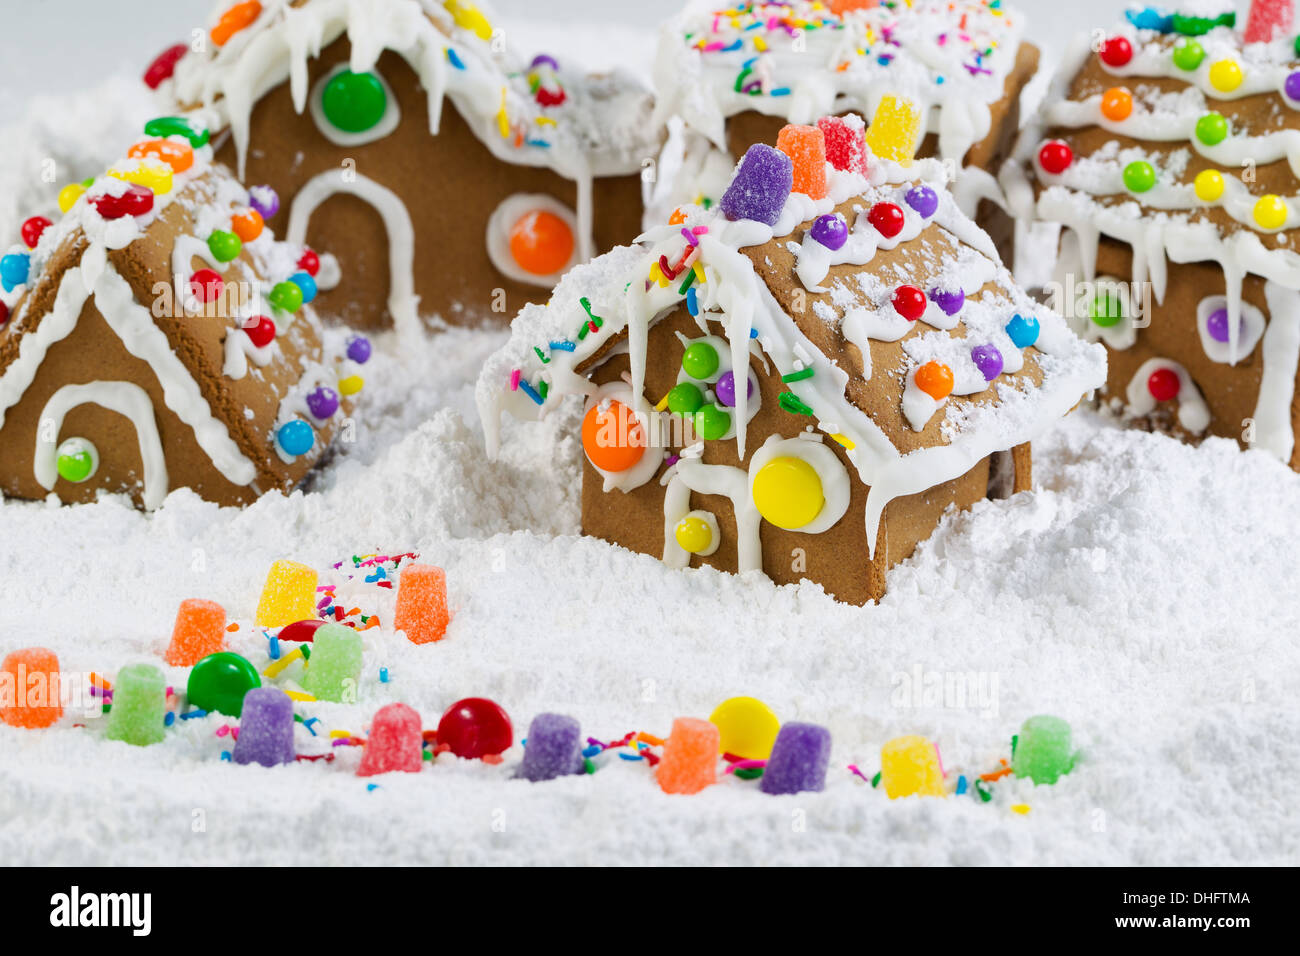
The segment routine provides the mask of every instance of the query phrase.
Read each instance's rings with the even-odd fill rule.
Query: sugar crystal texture
[[[420,772],[423,764],[423,746],[421,717],[414,709],[405,704],[399,702],[385,705],[374,716],[357,775],[369,776],[391,772]]]
[[[821,129],[815,126],[787,125],[778,132],[777,148],[790,157],[792,164],[792,190],[806,195],[813,199],[823,199],[827,193],[826,170],[826,151],[824,137]]]
[[[910,735],[892,739],[883,746],[881,752],[881,783],[890,799],[915,795],[944,796],[943,775],[933,743],[923,736]]]
[[[1053,784],[1072,769],[1074,760],[1070,725],[1063,719],[1049,715],[1039,715],[1028,718],[1023,724],[1017,739],[1012,761],[1013,771],[1017,777],[1027,777],[1037,784]]]
[[[716,771],[719,752],[720,738],[718,727],[706,720],[694,718],[675,718],[670,735],[665,744],[663,756],[657,768],[657,781],[664,792],[678,794],[693,794],[716,782]]]
[[[534,782],[548,780],[567,775],[586,771],[581,751],[580,725],[574,718],[556,713],[543,713],[535,716],[529,727],[524,754],[519,776]]]
[[[362,664],[362,638],[357,631],[339,624],[327,623],[315,632],[313,645],[302,687],[318,699],[336,702],[355,700],[357,682],[360,676]]]
[[[807,791],[823,791],[830,757],[831,736],[827,728],[809,723],[791,722],[781,727],[759,784],[761,791],[770,794],[792,794]]]
[[[834,116],[824,117],[818,120],[817,125],[822,132],[825,145],[826,158],[835,169],[863,174],[867,172],[864,144],[865,123],[857,114],[848,114],[842,117]]]
[[[166,683],[161,670],[152,664],[136,663],[120,669],[114,683],[111,709],[108,718],[106,739],[122,741],[139,747],[161,742],[164,736],[166,701]]]
[[[413,564],[402,569],[399,576],[394,622],[394,627],[403,632],[412,643],[422,644],[440,640],[444,637],[449,621],[445,573],[441,567]]]
[[[314,569],[294,561],[281,559],[272,562],[256,612],[256,624],[261,627],[278,627],[316,616],[316,591],[318,576]]]
[[[726,217],[732,220],[752,220],[771,226],[776,224],[792,188],[793,178],[791,160],[785,153],[764,144],[753,144],[740,161],[730,183],[718,204]]]
[[[227,620],[224,608],[214,601],[199,599],[187,599],[182,601],[178,610],[170,643],[165,656],[166,663],[173,666],[192,666],[203,658],[223,650]]]
[[[917,149],[921,123],[921,114],[911,102],[887,94],[881,101],[867,130],[865,142],[875,156],[907,166],[911,165]]]
[[[293,732],[294,726],[293,703],[285,692],[275,687],[259,687],[248,691],[243,700],[238,736],[232,754],[233,762],[240,764],[257,763],[267,767],[293,763],[295,759]]]
[[[5,657],[0,669],[0,720],[14,727],[33,728],[49,727],[61,717],[59,665],[57,655],[47,648],[33,647],[12,652]]]

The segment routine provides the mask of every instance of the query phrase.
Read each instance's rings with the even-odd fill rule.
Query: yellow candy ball
[[[1218,200],[1223,194],[1225,186],[1223,174],[1215,170],[1204,170],[1195,176],[1194,187],[1197,198],[1203,201],[1210,202]]]
[[[463,5],[455,0],[449,0],[444,5],[452,15],[454,20],[457,25],[474,33],[484,40],[490,40],[492,35],[492,27],[486,17],[474,5]]]
[[[58,204],[61,211],[66,213],[86,191],[86,187],[79,183],[70,183],[61,189],[58,195]]]
[[[173,170],[169,165],[155,161],[142,161],[134,166],[124,169],[110,169],[107,174],[120,180],[147,187],[158,196],[171,191],[173,184]]]
[[[343,396],[350,396],[359,393],[364,388],[364,379],[359,375],[350,375],[339,379],[338,383],[339,391]]]
[[[1241,68],[1235,60],[1221,60],[1216,62],[1210,67],[1209,74],[1210,83],[1217,91],[1228,92],[1235,90],[1243,82],[1243,74]]]
[[[709,721],[719,728],[720,736],[720,752],[747,759],[764,760],[770,756],[780,725],[778,718],[766,704],[753,697],[741,696],[728,699],[719,704],[710,716]]]
[[[791,456],[781,456],[771,460],[760,469],[753,482],[752,491],[754,502],[762,517],[772,524],[785,529],[792,530],[804,527],[813,521],[823,508],[825,501],[821,480],[815,469],[804,459]]]
[[[674,532],[674,536],[679,546],[684,550],[692,554],[697,554],[707,551],[713,543],[714,537],[713,528],[705,519],[695,515],[688,515],[677,524]]]
[[[1258,225],[1265,229],[1273,230],[1280,229],[1286,224],[1289,210],[1285,201],[1277,195],[1270,194],[1262,197],[1257,201],[1254,207],[1254,218]]]

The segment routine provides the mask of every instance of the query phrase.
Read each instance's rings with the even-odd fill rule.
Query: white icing
[[[318,79],[309,96],[309,106],[312,117],[320,133],[333,144],[346,147],[363,145],[386,137],[397,128],[401,116],[399,103],[393,91],[381,74],[375,69],[368,70],[378,80],[386,95],[386,106],[384,114],[373,127],[357,132],[347,132],[336,127],[325,115],[322,103],[322,94],[329,81],[339,74],[349,69],[349,63],[339,63]]]
[[[265,346],[256,346],[241,324],[227,330],[223,346],[224,355],[223,374],[233,380],[240,380],[247,375],[250,361],[259,368],[267,367],[274,359],[278,346],[278,339],[273,339]]]
[[[1166,369],[1175,373],[1179,381],[1179,391],[1176,397],[1179,424],[1190,433],[1199,434],[1209,426],[1211,416],[1209,409],[1201,393],[1183,366],[1173,360],[1154,358],[1143,363],[1134,374],[1125,391],[1128,401],[1127,414],[1138,417],[1149,415],[1158,403],[1148,387],[1148,380],[1154,371]]]
[[[1294,448],[1293,404],[1297,371],[1300,366],[1300,292],[1271,281],[1265,283],[1265,295],[1270,317],[1263,341],[1263,369],[1254,417],[1255,433],[1253,445],[1271,453],[1284,462],[1290,461]]]
[[[669,567],[682,568],[688,566],[691,556],[676,541],[672,530],[680,520],[690,513],[689,504],[690,493],[727,496],[731,501],[738,532],[738,571],[762,570],[762,557],[760,533],[761,518],[749,495],[747,473],[736,466],[708,464],[684,458],[676,464],[666,489],[664,501],[665,537],[663,560]]]
[[[578,239],[580,231],[573,211],[553,197],[545,194],[513,194],[502,201],[488,219],[486,229],[486,247],[490,260],[496,269],[506,277],[522,283],[551,289],[564,273],[578,261],[579,252]],[[546,211],[558,216],[569,226],[574,242],[574,249],[564,266],[554,273],[539,275],[523,269],[515,260],[510,249],[510,232],[515,223],[525,215],[534,211]]]

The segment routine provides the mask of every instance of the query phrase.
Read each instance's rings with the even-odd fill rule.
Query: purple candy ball
[[[930,218],[937,210],[939,200],[934,190],[924,185],[919,185],[910,189],[905,195],[905,202],[915,211],[924,218]]]
[[[337,393],[332,389],[322,386],[317,388],[307,396],[306,402],[309,410],[314,417],[321,420],[331,417],[337,410],[339,406],[339,398]]]
[[[261,216],[264,220],[268,220],[275,216],[280,206],[278,195],[274,189],[267,185],[260,185],[249,188],[250,204]]]
[[[1293,101],[1300,101],[1300,70],[1289,74],[1286,79],[1284,85],[1284,91],[1286,96]]]
[[[832,251],[841,249],[847,240],[848,234],[847,224],[843,218],[835,214],[827,214],[817,218],[811,228],[810,232],[813,239]]]
[[[371,357],[372,351],[371,343],[365,336],[357,335],[349,340],[347,348],[347,358],[359,364],[364,364]]]
[[[729,370],[720,376],[714,387],[716,398],[721,405],[728,407],[735,407],[735,384],[733,371]],[[752,398],[753,390],[753,383],[751,379],[748,383],[747,395]]]
[[[994,344],[983,344],[972,349],[971,356],[975,364],[987,381],[992,381],[1002,372],[1004,365],[1003,355]]]
[[[946,314],[951,316],[960,311],[964,303],[964,292],[960,289],[953,291],[940,290],[936,288],[930,290],[930,299]]]
[[[530,68],[535,69],[541,65],[549,65],[553,71],[558,72],[560,68],[557,60],[551,56],[546,54],[537,54],[531,62]]]
[[[771,226],[776,224],[793,185],[793,172],[791,160],[785,153],[764,144],[754,144],[747,151],[738,165],[732,181],[720,200],[719,207],[727,218],[733,220],[752,220]]]
[[[1211,338],[1220,343],[1227,343],[1230,339],[1230,333],[1228,319],[1228,313],[1226,308],[1219,308],[1210,313],[1206,321],[1206,329]],[[1239,320],[1238,331],[1240,332],[1242,325]]]

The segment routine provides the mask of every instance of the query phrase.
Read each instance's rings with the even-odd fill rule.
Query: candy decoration
[[[1038,715],[1029,718],[1023,723],[1016,740],[1012,756],[1012,765],[1015,776],[1032,780],[1036,784],[1053,784],[1072,770],[1075,758],[1072,748],[1071,730],[1069,724],[1061,718],[1048,715]]]
[[[688,346],[684,351],[681,362],[683,370],[694,379],[701,380],[707,380],[715,374],[720,364],[720,360],[716,347],[706,342],[695,342]]]
[[[1186,71],[1192,71],[1198,68],[1205,58],[1206,53],[1204,48],[1197,40],[1184,38],[1176,42],[1173,49],[1173,63],[1180,69]]]
[[[1129,40],[1122,36],[1111,36],[1102,43],[1099,53],[1101,60],[1107,65],[1114,68],[1120,68],[1126,65],[1131,61],[1133,54],[1132,46]]]
[[[656,770],[656,779],[663,792],[673,794],[693,794],[716,782],[720,735],[717,727],[708,721],[692,718],[676,718],[664,747],[663,755]]]
[[[951,393],[954,383],[954,378],[951,368],[945,364],[933,360],[925,363],[916,370],[915,377],[916,384],[919,389],[937,401],[942,401]]]
[[[668,394],[668,408],[670,412],[680,415],[692,415],[704,405],[704,395],[700,388],[691,382],[682,382],[672,388]]]
[[[731,414],[715,405],[705,405],[696,412],[693,419],[693,426],[696,436],[705,440],[717,440],[723,438],[731,428]]]
[[[1264,229],[1271,230],[1277,230],[1283,228],[1287,223],[1289,211],[1286,201],[1276,194],[1267,194],[1258,199],[1254,205],[1253,216],[1257,224]]]
[[[9,306],[2,301],[0,301],[0,329],[8,322],[9,316]]]
[[[1033,316],[1026,317],[1017,312],[1005,327],[1005,331],[1016,347],[1022,349],[1033,345],[1037,341],[1040,331],[1040,322]]]
[[[719,404],[728,407],[735,407],[735,382],[733,370],[728,370],[720,376],[714,387],[715,395]],[[754,389],[753,381],[747,377],[747,395],[752,397]]]
[[[348,342],[346,352],[348,359],[358,364],[365,364],[371,356],[372,350],[371,344],[368,338],[359,334],[351,337]]]
[[[87,187],[79,183],[70,183],[62,188],[58,194],[57,201],[61,212],[66,213],[87,190]]]
[[[268,297],[271,306],[286,312],[295,312],[303,306],[303,293],[301,288],[294,282],[286,280],[276,283],[273,287]]]
[[[866,135],[867,146],[876,157],[895,162],[903,166],[910,166],[919,143],[922,117],[920,111],[908,100],[886,95],[881,100],[870,122]]]
[[[288,641],[292,642],[309,643],[313,642],[316,631],[327,622],[313,618],[298,621],[283,627],[277,635],[277,639],[282,642]]]
[[[364,379],[360,376],[354,374],[339,378],[338,385],[340,393],[345,396],[350,396],[358,393],[364,388]]]
[[[443,714],[437,728],[437,741],[439,745],[447,745],[456,756],[469,759],[498,755],[509,749],[513,742],[513,728],[506,711],[493,701],[485,698],[467,698],[456,702]]]
[[[1218,342],[1226,343],[1230,341],[1229,320],[1227,308],[1219,308],[1208,314],[1206,322],[1206,329],[1211,338]],[[1242,327],[1243,322],[1239,319],[1238,326],[1239,334]]]
[[[1229,133],[1229,126],[1227,120],[1220,114],[1216,112],[1211,112],[1202,116],[1197,120],[1194,131],[1198,140],[1205,145],[1213,146],[1223,141]]]
[[[828,214],[817,217],[810,230],[811,238],[834,252],[843,247],[848,237],[848,227],[843,217],[836,214]]]
[[[287,455],[296,456],[305,454],[311,450],[315,442],[315,435],[311,426],[301,418],[294,418],[280,426],[276,433],[276,439],[279,446]]]
[[[313,568],[290,560],[278,559],[271,564],[256,612],[255,620],[258,627],[278,627],[305,619],[315,617],[318,574]]]
[[[991,343],[987,343],[974,347],[971,351],[971,356],[974,363],[984,377],[986,381],[993,381],[1002,373],[1004,365],[1004,359],[999,349]]]
[[[1235,60],[1218,60],[1211,65],[1208,76],[1211,84],[1218,92],[1231,92],[1241,85],[1244,77],[1240,66]]]
[[[43,216],[33,216],[23,222],[20,231],[21,237],[24,243],[29,248],[35,248],[46,228],[53,224],[51,220]]]
[[[192,167],[194,156],[192,145],[167,139],[156,138],[136,143],[129,148],[127,157],[135,159],[150,159],[166,164],[175,174],[183,173]]]
[[[186,694],[191,705],[210,712],[214,711],[234,717],[240,717],[245,693],[262,685],[258,670],[244,656],[228,651],[219,651],[202,658],[193,666],[188,679]],[[116,711],[116,694],[113,707]]]
[[[792,165],[792,190],[806,195],[813,199],[823,199],[826,195],[826,152],[823,132],[817,126],[786,125],[778,133],[777,148],[790,157]]]
[[[210,133],[206,127],[200,127],[189,117],[168,116],[155,118],[146,123],[144,129],[145,135],[159,138],[165,141],[170,137],[179,136],[185,138],[193,149],[201,148],[209,143]],[[185,171],[174,167],[176,172]]]
[[[166,702],[166,680],[158,667],[144,662],[125,666],[118,672],[113,689],[112,708],[108,715],[105,737],[109,740],[117,740],[136,746],[145,746],[161,742],[164,738]]]
[[[825,499],[821,479],[814,467],[802,458],[791,456],[778,456],[763,465],[752,481],[752,495],[756,508],[765,520],[778,527],[788,530],[797,530],[813,522],[824,507]]]
[[[1108,291],[1102,291],[1093,298],[1090,308],[1090,316],[1092,321],[1100,327],[1107,328],[1117,325],[1122,319],[1124,315],[1123,305],[1118,296]]]
[[[471,4],[463,4],[456,0],[445,0],[444,7],[451,13],[456,25],[473,33],[484,41],[492,39],[493,28],[484,14],[476,7]]]
[[[216,602],[202,599],[184,599],[179,606],[165,660],[171,666],[192,667],[204,658],[223,651],[227,618],[224,608]]]
[[[279,210],[280,203],[278,195],[274,189],[268,185],[261,185],[249,187],[249,205],[262,216],[264,221],[273,218]]]
[[[232,762],[242,765],[253,763],[268,767],[294,763],[295,759],[293,735],[294,721],[293,702],[284,691],[276,687],[259,687],[249,689],[243,699],[239,733],[232,752]],[[369,745],[364,756],[369,756]]]
[[[945,290],[935,288],[930,291],[929,297],[946,315],[951,316],[956,315],[964,305],[965,298],[963,289]]]
[[[1124,14],[1127,20],[1139,29],[1152,30],[1162,33],[1170,33],[1173,29],[1173,18],[1157,8],[1131,6]]]
[[[1139,160],[1128,163],[1123,170],[1123,180],[1125,185],[1130,191],[1138,193],[1145,192],[1152,188],[1156,181],[1156,173],[1154,167],[1146,161]]]
[[[170,192],[173,186],[173,171],[166,163],[152,159],[138,160],[136,164],[126,169],[109,169],[107,175],[114,178],[144,187],[154,194],[163,195]]]
[[[1208,203],[1216,201],[1224,194],[1225,184],[1223,175],[1216,170],[1207,169],[1197,174],[1194,180],[1194,188],[1197,198]]]
[[[1061,140],[1054,140],[1046,143],[1040,148],[1038,156],[1039,164],[1045,172],[1054,175],[1058,175],[1064,172],[1073,162],[1073,153],[1071,147]]]
[[[1294,71],[1289,73],[1284,83],[1283,90],[1286,97],[1293,101],[1300,101],[1300,71]]]
[[[1242,39],[1247,43],[1269,43],[1277,36],[1290,32],[1293,19],[1293,0],[1251,0]]]
[[[209,250],[215,259],[220,262],[228,262],[238,257],[242,248],[242,243],[240,239],[235,233],[222,230],[214,230],[208,238],[207,243]]]
[[[318,420],[323,421],[333,416],[339,407],[339,395],[335,390],[324,386],[319,386],[306,397],[306,404],[311,415]]]
[[[934,745],[923,736],[911,735],[892,739],[883,746],[881,752],[881,784],[890,799],[911,796],[944,796],[943,775]]]
[[[529,726],[523,760],[518,776],[533,782],[540,782],[585,771],[580,726],[574,718],[550,712],[536,715]]]
[[[691,554],[702,554],[711,550],[713,546],[715,537],[712,525],[702,517],[693,514],[687,516],[679,521],[674,530],[674,539],[681,548]]]
[[[365,777],[391,772],[419,773],[423,765],[423,744],[421,719],[417,711],[401,702],[384,705],[373,717],[371,727],[357,775]]]
[[[916,321],[924,314],[927,304],[924,292],[915,286],[909,285],[900,285],[896,289],[891,300],[893,307],[901,316],[910,321]]]
[[[232,216],[232,228],[236,236],[244,243],[255,241],[262,233],[264,228],[264,221],[260,213],[256,209],[250,208],[243,212]]]
[[[1110,88],[1102,95],[1101,110],[1103,116],[1112,121],[1119,122],[1129,117],[1133,109],[1133,95],[1125,88]]]
[[[305,248],[297,262],[297,267],[314,277],[318,276],[320,265],[320,261],[318,256],[311,248]]]
[[[823,117],[817,121],[817,127],[822,131],[827,161],[837,170],[857,173],[865,175],[867,171],[864,136],[865,123],[857,114],[849,114],[843,117],[831,116]]]
[[[780,727],[780,723],[774,712],[762,701],[750,696],[740,696],[727,699],[720,703],[709,717],[709,721],[719,729],[719,752],[744,759],[766,760],[772,752]]]
[[[905,222],[905,218],[901,209],[896,204],[885,202],[877,202],[871,207],[868,213],[868,220],[884,238],[891,239],[897,236],[901,231]]]
[[[729,220],[753,220],[769,226],[775,225],[793,186],[793,166],[790,158],[785,153],[764,144],[755,144],[750,146],[738,165],[731,182],[719,202],[719,208]]]
[[[1168,368],[1159,368],[1152,372],[1148,379],[1147,386],[1149,392],[1156,401],[1160,402],[1173,400],[1179,395],[1181,384],[1177,373]]]
[[[272,343],[276,335],[276,327],[274,321],[268,316],[260,315],[244,321],[243,328],[255,347],[264,348]]]
[[[59,662],[55,651],[42,647],[31,647],[8,653],[0,665],[0,721],[11,726],[32,729],[48,727],[57,722],[62,715]]]
[[[594,467],[606,472],[622,472],[635,466],[645,454],[646,442],[644,430],[628,406],[612,400],[603,410],[600,403],[593,404],[584,417],[582,429],[582,441],[587,457]]]
[[[14,288],[27,282],[29,277],[31,260],[29,255],[25,253],[11,253],[0,258],[0,282],[5,292],[11,292]]]
[[[303,304],[308,304],[313,301],[317,294],[317,286],[315,281],[309,273],[305,272],[296,272],[289,277],[289,281],[297,285],[300,290]]]
[[[131,184],[122,195],[102,194],[89,200],[101,217],[107,220],[113,220],[127,216],[138,216],[146,214],[152,210],[154,205],[154,193],[146,187],[138,184]]]
[[[416,644],[424,644],[441,640],[445,636],[449,621],[445,571],[440,567],[430,565],[410,564],[400,571],[394,621],[394,628],[404,632],[408,640]]]
[[[79,437],[73,437],[61,442],[56,451],[56,470],[60,477],[72,483],[80,483],[88,480],[98,471],[99,457],[96,447],[89,440]]]
[[[827,728],[810,723],[792,722],[781,726],[758,788],[765,793],[775,795],[823,791],[830,757],[831,735]]]
[[[172,78],[177,62],[189,51],[186,44],[176,44],[167,48],[154,59],[144,73],[143,80],[150,90],[155,90],[166,80]]]
[[[259,0],[245,0],[227,9],[210,32],[211,41],[219,48],[228,42],[233,36],[253,23],[261,13],[262,9]]]
[[[321,109],[331,124],[346,133],[360,133],[373,128],[381,121],[387,109],[387,93],[378,76],[370,72],[355,73],[349,70],[343,70],[332,77],[326,84],[321,94]]]
[[[907,205],[924,218],[929,218],[934,215],[937,210],[939,202],[938,196],[934,190],[928,186],[921,184],[909,189],[903,198]]]
[[[320,700],[336,702],[355,699],[355,691],[362,669],[362,637],[356,630],[334,623],[326,623],[315,631],[311,656],[302,683],[305,690]]]
[[[1179,34],[1189,36],[1202,36],[1217,26],[1225,26],[1230,28],[1235,25],[1235,11],[1228,11],[1220,14],[1216,17],[1204,17],[1191,14],[1173,13],[1172,18],[1173,31]]]
[[[548,210],[532,210],[520,217],[511,227],[508,240],[511,255],[518,267],[531,274],[541,276],[551,275],[564,270],[573,257],[575,241],[572,229],[564,218]]]

